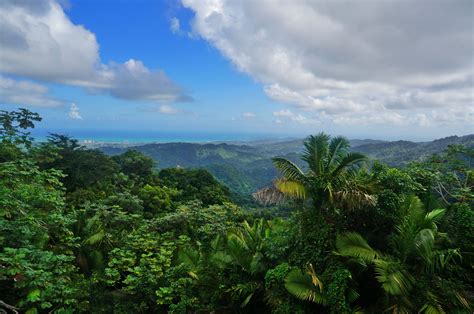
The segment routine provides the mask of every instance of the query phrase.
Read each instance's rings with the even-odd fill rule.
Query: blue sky
[[[313,4],[287,1],[262,1],[258,7],[254,1],[195,0],[171,1],[86,1],[76,0],[64,1],[42,0],[20,3],[9,0],[0,5],[1,38],[0,61],[0,108],[11,110],[20,106],[40,113],[44,119],[39,128],[72,133],[87,130],[133,130],[137,131],[230,134],[252,134],[256,136],[299,136],[322,131],[354,138],[407,139],[419,140],[473,133],[474,116],[473,101],[472,1],[461,1],[451,6],[441,1],[432,1],[425,17],[409,14],[417,8],[425,9],[428,1],[374,6],[372,2],[347,3],[352,9],[336,4],[317,2]],[[443,25],[454,19],[459,22]]]
[[[170,114],[150,113],[149,111],[160,107],[161,103],[122,100],[104,95],[94,95],[81,88],[55,84],[50,85],[52,94],[58,98],[73,102],[79,107],[82,120],[65,120],[65,114],[70,107],[41,110],[45,119],[44,124],[53,129],[82,128],[148,130],[221,132],[243,132],[242,126],[248,126],[252,128],[245,132],[269,133],[252,121],[242,121],[245,111],[263,115],[279,107],[265,96],[260,84],[244,73],[239,72],[212,47],[206,41],[173,34],[170,29],[170,19],[176,14],[185,22],[193,15],[189,10],[178,10],[173,2],[139,1],[140,5],[131,1],[121,1],[119,5],[110,1],[89,1],[72,1],[66,11],[72,22],[84,26],[95,34],[100,46],[100,57],[105,64],[113,61],[122,63],[132,58],[140,60],[150,69],[160,69],[191,93],[195,101],[164,104],[183,111],[183,114]]]

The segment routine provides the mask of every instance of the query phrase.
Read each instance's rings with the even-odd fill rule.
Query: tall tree
[[[268,188],[259,191],[253,195],[259,201],[265,203],[279,201],[284,197],[299,199],[311,199],[317,209],[329,208],[336,206],[352,208],[365,204],[374,204],[375,199],[371,194],[372,185],[368,176],[364,176],[358,171],[367,159],[364,154],[349,152],[350,145],[347,139],[339,136],[331,139],[329,135],[322,133],[308,137],[304,143],[304,150],[301,159],[306,162],[307,168],[305,172],[290,160],[279,157],[273,158],[273,163],[282,176],[274,182],[276,189]]]
[[[449,272],[455,270],[451,267],[456,259],[460,257],[459,250],[443,245],[443,241],[447,242],[446,234],[439,232],[437,225],[445,213],[445,209],[436,209],[432,211],[426,211],[418,197],[412,197],[408,199],[406,207],[401,209],[403,218],[396,227],[396,231],[392,236],[392,241],[387,246],[390,250],[386,253],[380,252],[372,248],[362,236],[354,232],[350,232],[339,236],[336,242],[337,254],[351,258],[349,262],[357,261],[356,265],[367,267],[373,267],[375,277],[385,294],[384,302],[395,313],[411,313],[416,310],[420,313],[445,313],[445,309],[469,309],[469,302],[464,294],[453,287],[454,282],[447,280]]]
[[[35,127],[34,123],[43,119],[36,113],[34,113],[26,109],[21,108],[16,111],[10,111],[0,110],[0,162],[15,160],[21,155],[24,148],[30,148],[33,140],[30,136],[30,132],[26,130]]]

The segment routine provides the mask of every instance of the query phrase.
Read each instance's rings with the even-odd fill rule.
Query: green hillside
[[[403,166],[412,161],[421,161],[430,155],[440,153],[450,145],[463,145],[467,147],[474,147],[474,135],[467,135],[462,137],[452,136],[428,142],[422,142],[398,141],[374,144],[360,145],[353,149],[369,156],[373,159],[378,159],[391,166]]]
[[[234,144],[221,143],[217,144],[173,143],[147,144],[132,148],[151,157],[155,160],[159,169],[174,167],[197,168],[204,168],[211,172],[218,180],[229,187],[233,192],[241,194],[248,195],[263,187],[268,186],[277,176],[277,172],[271,163],[271,158],[277,156],[285,157],[302,166],[299,157],[302,147],[303,139],[280,141],[263,141]],[[455,144],[461,144],[467,147],[474,147],[474,134],[461,137],[453,136],[428,142],[417,142],[401,141],[387,142],[367,139],[361,140],[350,140],[352,150],[366,154],[372,159],[377,159],[391,166],[402,166],[411,161],[419,161],[435,153],[440,153],[450,145]],[[104,146],[100,149],[107,154],[112,155],[120,154],[129,149],[112,146]]]
[[[29,132],[41,118],[38,114],[22,109],[10,112],[0,110],[0,313],[219,313],[223,314],[240,313],[338,313],[473,313],[474,250],[474,149],[461,145],[450,146],[439,155],[401,169],[375,162],[366,172],[367,155],[350,151],[348,139],[320,133],[308,136],[300,153],[286,152],[288,158],[273,158],[271,169],[268,160],[273,151],[266,146],[174,144],[146,145],[138,148],[151,154],[169,168],[156,170],[152,158],[134,150],[108,149],[114,156],[80,145],[76,139],[60,134],[51,134],[46,142],[34,144]],[[428,143],[382,143],[380,154],[398,149],[408,154],[433,152],[450,143],[469,142],[469,138],[452,137]],[[251,191],[257,186],[270,183],[277,169],[279,180],[254,195],[255,202],[231,192],[222,182],[236,190]],[[190,169],[174,166],[179,164],[210,169]]]

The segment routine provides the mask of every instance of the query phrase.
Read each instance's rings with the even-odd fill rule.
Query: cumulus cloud
[[[29,81],[23,80],[14,80],[0,75],[0,103],[8,104],[23,105],[27,104],[32,106],[53,107],[57,107],[63,105],[62,101],[49,96],[48,95],[48,89],[46,86]]]
[[[187,101],[191,99],[182,88],[172,81],[163,71],[148,69],[141,61],[132,59],[122,64],[117,63],[103,64],[100,59],[99,50],[99,45],[94,34],[83,26],[74,24],[68,17],[58,3],[52,0],[23,1],[5,0],[0,2],[0,43],[1,47],[0,62],[0,72],[42,81],[66,84],[84,87],[94,92],[107,93],[115,97],[126,99],[160,101]]]
[[[168,101],[169,102],[175,101],[184,102],[192,101],[191,97],[183,93],[183,89],[169,79],[163,71],[152,71],[145,67],[141,61],[131,59],[123,64],[112,63],[107,66],[103,64],[94,81],[80,82],[76,83],[88,88],[92,91],[99,92],[106,92],[115,97],[130,100]]]
[[[83,119],[79,112],[79,109],[75,103],[72,103],[70,107],[68,115],[70,119],[75,120],[81,120]]]
[[[439,122],[438,117],[446,111],[453,112],[452,121],[460,120],[458,113],[471,109],[474,102],[473,90],[474,54],[472,42],[474,25],[472,15],[474,3],[470,0],[450,1],[437,0],[381,1],[282,1],[261,0],[257,3],[251,0],[238,1],[222,0],[182,0],[184,6],[194,11],[193,31],[212,44],[241,71],[250,75],[264,84],[264,91],[271,99],[288,104],[300,111],[313,112],[335,122],[356,119],[360,122],[398,125],[399,121],[408,121],[418,114],[423,114],[423,119],[415,119],[420,126]]]

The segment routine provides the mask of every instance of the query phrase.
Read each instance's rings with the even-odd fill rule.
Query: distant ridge
[[[433,154],[442,152],[445,149],[450,145],[463,145],[469,147],[474,147],[474,134],[459,137],[457,136],[451,136],[427,142],[395,141],[382,143],[361,145],[353,148],[353,150],[363,153],[374,159],[378,159],[392,166],[402,166],[412,161],[420,161]]]
[[[134,149],[152,157],[157,163],[158,168],[180,167],[199,168],[204,168],[208,170],[219,180],[237,193],[248,194],[260,188],[268,185],[278,174],[272,165],[271,158],[275,156],[283,156],[300,164],[299,156],[303,143],[302,139],[281,141],[274,140],[243,142],[233,144],[223,143],[206,144],[186,143],[161,143],[140,145],[129,148],[118,147],[113,145],[105,145],[98,148],[107,154],[113,155],[122,153],[129,149]],[[474,148],[474,135],[452,136],[427,142],[395,141],[383,141],[367,139],[361,140],[351,140],[352,150],[364,153],[372,159],[377,159],[391,166],[403,166],[412,161],[422,160],[435,153],[440,153],[450,145],[459,144]]]

